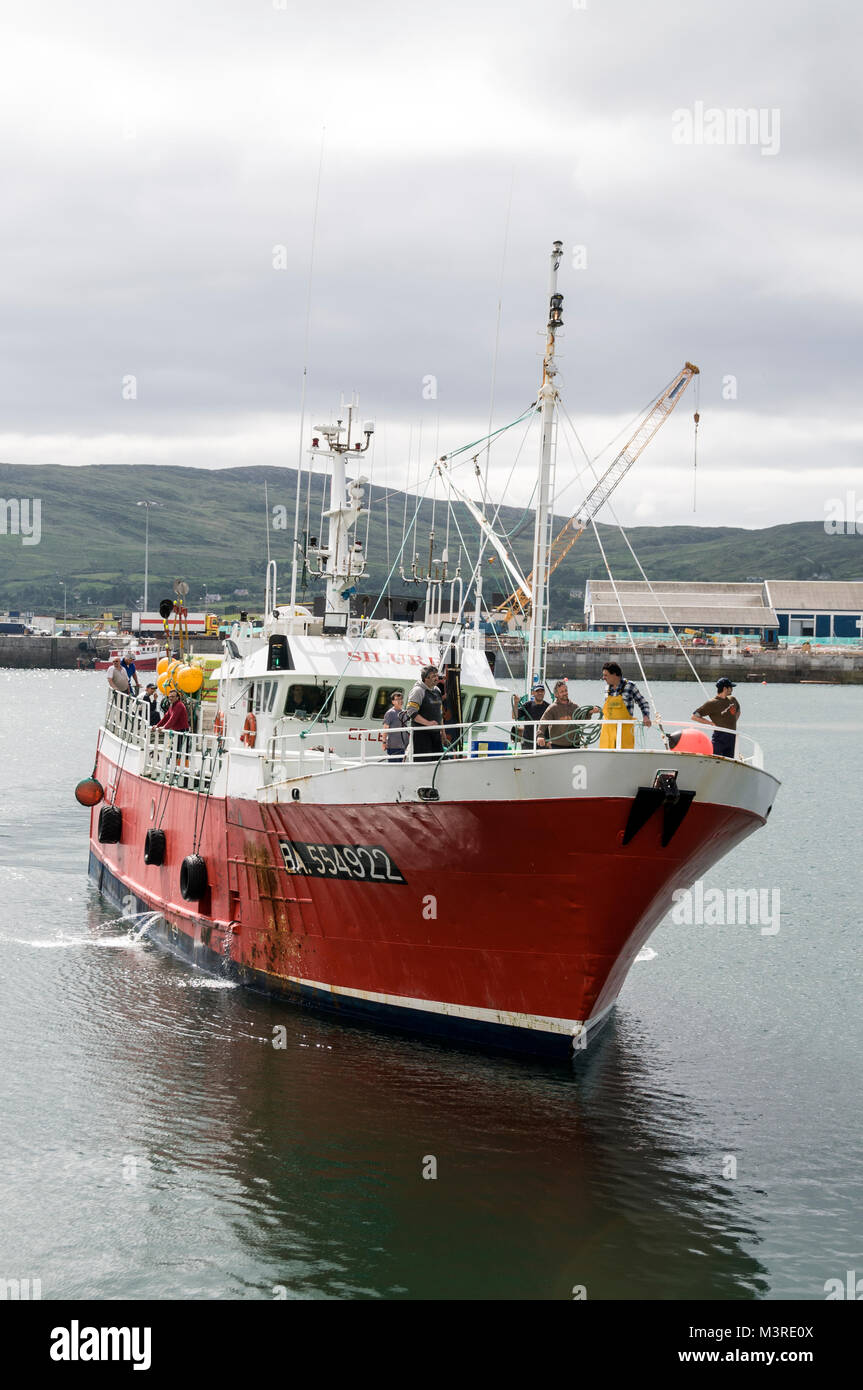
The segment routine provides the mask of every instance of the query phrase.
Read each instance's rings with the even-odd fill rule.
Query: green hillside
[[[144,509],[135,505],[144,498],[161,504],[150,512],[150,607],[179,576],[190,581],[189,605],[199,607],[206,591],[222,593],[225,601],[217,608],[261,607],[266,563],[265,480],[271,508],[287,508],[290,529],[269,529],[272,554],[279,564],[282,594],[287,583],[296,476],[292,469],[253,467],[215,471],[162,466],[21,467],[0,463],[0,499],[41,499],[41,541],[29,546],[7,529],[5,508],[0,513],[0,565],[0,609],[61,610],[66,582],[69,612],[135,607],[144,585]],[[649,577],[659,580],[743,580],[762,577],[792,579],[863,579],[863,536],[828,535],[818,520],[755,530],[685,526],[633,528],[627,533]],[[593,533],[585,533],[552,578],[551,625],[581,618],[584,581],[606,575]],[[377,593],[399,551],[405,507],[405,494],[389,493],[390,556],[388,565],[383,490],[372,488],[369,540],[370,575],[362,590]],[[640,577],[617,528],[604,526],[600,533],[616,578]],[[403,563],[408,571],[414,550],[425,561],[433,504],[424,501]],[[531,569],[532,526],[521,526],[513,546],[524,570]],[[460,504],[455,513],[467,545],[475,554],[478,529]],[[505,589],[496,557],[485,566],[485,594]],[[503,507],[497,529],[511,531],[524,519],[523,508]],[[311,534],[320,536],[322,483],[318,478],[311,505]],[[447,516],[440,501],[435,512],[436,551],[439,555]],[[395,594],[409,591],[397,572],[390,587]],[[454,527],[450,539],[450,559],[454,559],[459,543]],[[407,497],[407,516],[412,518],[417,499]],[[235,596],[236,589],[249,589],[249,598]],[[321,590],[312,585],[307,597]]]

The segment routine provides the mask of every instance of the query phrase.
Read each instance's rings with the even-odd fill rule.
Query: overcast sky
[[[373,480],[400,486],[488,426],[499,290],[503,287],[493,420],[502,425],[529,405],[538,385],[551,242],[564,240],[561,381],[567,408],[591,454],[599,451],[689,359],[701,366],[698,507],[693,513],[692,388],[614,499],[623,521],[745,525],[823,518],[826,500],[854,488],[863,507],[861,375],[861,86],[855,70],[863,36],[859,5],[788,0],[585,0],[502,0],[482,6],[383,0],[151,0],[137,7],[104,0],[7,4],[2,9],[0,289],[0,459],[12,463],[295,464],[315,190],[324,127],[309,350],[309,425],[330,414],[341,392],[359,391],[363,415],[377,419]],[[761,111],[758,138],[720,143],[680,143],[682,117],[701,109]],[[505,500],[524,503],[533,488],[536,438],[527,441]],[[493,488],[504,488],[521,430],[499,443],[491,455]],[[572,483],[574,464],[561,446],[557,483]],[[135,376],[137,399],[122,399],[126,377]],[[286,247],[286,268],[273,268],[276,247]],[[426,378],[436,378],[437,398],[423,398]]]

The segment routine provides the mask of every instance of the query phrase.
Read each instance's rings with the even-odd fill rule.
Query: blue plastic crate
[[[509,742],[484,739],[471,740],[470,751],[470,757],[493,756],[507,755],[509,749]]]

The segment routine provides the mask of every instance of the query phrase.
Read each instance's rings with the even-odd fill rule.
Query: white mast
[[[531,684],[538,677],[545,679],[545,635],[548,599],[547,584],[548,557],[552,519],[551,474],[555,406],[558,394],[554,382],[557,371],[554,360],[556,331],[562,327],[562,295],[557,292],[557,274],[563,251],[563,243],[557,240],[553,245],[551,257],[549,313],[542,383],[538,398],[541,404],[541,441],[535,526],[533,570],[534,581],[529,636],[526,676]]]
[[[324,515],[328,522],[327,545],[317,551],[323,567],[317,572],[326,577],[325,631],[328,625],[341,626],[346,632],[351,600],[356,591],[356,582],[365,572],[365,558],[360,544],[351,538],[352,529],[363,508],[365,476],[347,484],[345,455],[355,456],[368,450],[374,430],[373,422],[363,424],[364,444],[350,444],[356,400],[347,409],[347,426],[340,418],[335,424],[315,426],[316,430],[327,438],[328,450],[326,454],[318,450],[318,439],[314,438],[311,452],[315,456],[324,456],[331,463],[330,506]]]

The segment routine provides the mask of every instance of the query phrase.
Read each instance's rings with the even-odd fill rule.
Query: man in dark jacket
[[[531,697],[519,705],[519,718],[525,722],[521,732],[522,744],[525,749],[533,748],[535,743],[535,730],[530,722],[539,723],[546,711],[551,707],[545,697],[546,692],[544,682],[537,680],[534,685]]]
[[[158,697],[156,683],[149,682],[146,687],[143,699],[148,707],[149,720],[151,727],[158,725],[160,717],[157,700]]]

